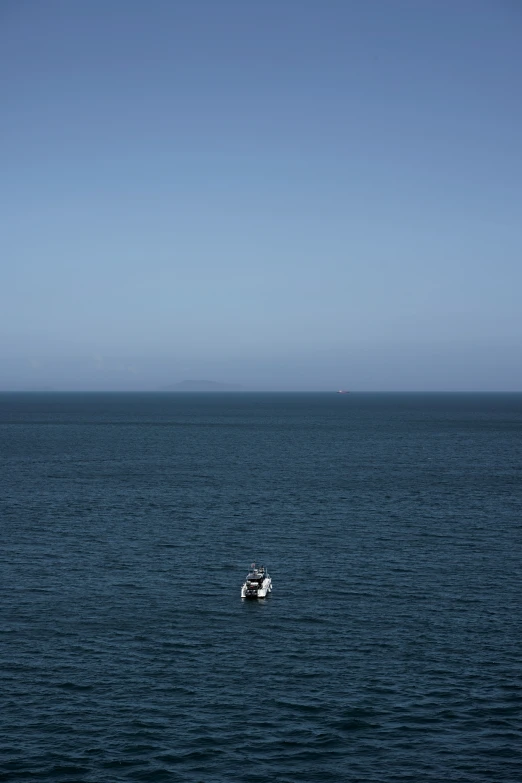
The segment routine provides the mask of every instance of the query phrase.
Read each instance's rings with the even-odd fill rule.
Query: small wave
[[[56,683],[55,686],[56,688],[60,688],[64,690],[75,691],[90,691],[94,689],[93,685],[89,684],[83,684],[66,681],[67,682]]]

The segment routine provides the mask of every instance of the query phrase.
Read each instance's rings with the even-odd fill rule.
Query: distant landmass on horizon
[[[185,380],[178,383],[169,385],[163,388],[162,391],[185,392],[220,392],[243,391],[244,387],[238,384],[229,384],[206,380]]]

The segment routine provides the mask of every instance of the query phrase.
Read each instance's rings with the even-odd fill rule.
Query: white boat
[[[248,599],[252,599],[265,598],[272,590],[272,581],[265,567],[259,566],[252,562],[251,568],[241,589],[241,598]]]

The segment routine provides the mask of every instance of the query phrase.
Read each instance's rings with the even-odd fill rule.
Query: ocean
[[[407,782],[520,783],[522,776],[522,394],[9,394],[0,394],[0,633],[0,780],[75,783],[123,783],[127,781],[185,781],[193,783]],[[274,591],[266,601],[242,602],[239,590],[252,560],[267,565]]]

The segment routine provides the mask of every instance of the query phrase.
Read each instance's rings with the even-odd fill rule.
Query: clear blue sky
[[[0,5],[1,146],[0,388],[153,389],[191,377],[236,382],[254,388],[389,390],[522,390],[522,4],[517,0],[115,0],[7,0]]]

